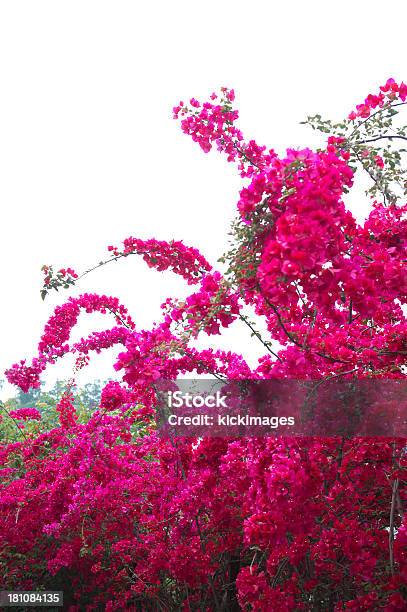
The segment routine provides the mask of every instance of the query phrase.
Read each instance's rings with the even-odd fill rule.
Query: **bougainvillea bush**
[[[224,380],[281,378],[328,379],[404,378],[406,373],[407,341],[406,303],[407,189],[403,144],[407,138],[401,115],[407,98],[407,86],[390,79],[339,123],[309,116],[306,123],[325,134],[322,149],[289,150],[283,155],[245,138],[238,127],[233,90],[224,88],[204,103],[194,99],[174,107],[174,117],[205,153],[215,148],[235,165],[242,179],[231,243],[216,271],[197,250],[180,242],[127,238],[121,246],[108,246],[108,255],[98,266],[139,254],[149,266],[163,272],[179,274],[192,289],[186,299],[169,298],[162,306],[162,318],[149,330],[138,329],[127,310],[115,297],[85,293],[58,306],[46,325],[34,359],[13,365],[6,373],[8,380],[25,391],[39,386],[41,374],[67,352],[75,354],[77,368],[85,367],[92,354],[116,345],[123,346],[113,367],[121,377],[103,387],[99,408],[86,419],[76,414],[70,385],[56,407],[59,425],[51,430],[41,423],[41,412],[29,407],[1,417],[14,425],[17,438],[0,446],[0,584],[6,589],[63,590],[68,610],[254,610],[258,611],[341,610],[406,610],[407,571],[404,473],[406,441],[402,438],[306,438],[296,437],[169,439],[157,435],[155,382],[161,379],[173,380],[191,373]],[[200,334],[217,335],[240,319],[264,352],[255,369],[248,366],[242,355],[214,349],[198,350],[193,343]],[[343,203],[358,172],[368,173],[370,213],[361,225]],[[115,324],[72,344],[69,337],[80,316],[94,312],[105,313]],[[88,273],[44,266],[43,299],[51,290],[74,285]],[[267,328],[267,334],[259,332],[258,320]]]

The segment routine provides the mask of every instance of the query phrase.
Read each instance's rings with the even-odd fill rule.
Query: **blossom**
[[[9,416],[15,419],[24,421],[29,420],[41,420],[41,413],[35,408],[30,408],[21,408],[9,411]]]

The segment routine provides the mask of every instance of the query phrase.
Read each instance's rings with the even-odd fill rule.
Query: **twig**
[[[239,314],[239,318],[249,327],[252,332],[254,336],[256,336],[259,340],[265,347],[268,351],[268,352],[274,356],[282,363],[284,361],[279,357],[280,356],[276,353],[270,348],[268,343],[263,340],[260,334],[250,323],[245,315]]]
[[[11,415],[7,409],[2,401],[0,401],[0,408],[2,408],[9,418],[12,420],[16,427],[20,435],[26,440],[27,440],[27,437],[18,424],[16,419],[13,417]]]
[[[407,137],[399,135],[389,135],[385,134],[387,135],[382,135],[368,139],[360,141],[356,141],[355,145],[356,144],[366,144],[372,142],[379,141],[377,140],[387,139],[391,140],[395,139],[399,139],[407,141]]]
[[[270,302],[263,294],[263,298],[268,305],[273,310],[277,317],[280,325],[282,329],[289,339],[297,346],[304,350],[310,350],[310,349],[303,349],[303,343],[301,343],[287,330],[279,312],[276,306]],[[342,363],[346,364],[350,362],[348,361],[338,359],[315,350],[315,354],[330,361],[338,363]]]
[[[390,510],[389,533],[389,550],[390,568],[391,574],[393,577],[395,573],[394,566],[394,518],[396,506],[397,490],[398,490],[399,480],[397,477],[393,482],[392,489],[391,506]]]

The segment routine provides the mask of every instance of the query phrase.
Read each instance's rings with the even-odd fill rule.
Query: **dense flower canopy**
[[[70,387],[58,403],[59,427],[48,431],[27,423],[42,416],[34,409],[9,415],[21,436],[0,446],[2,468],[0,484],[0,576],[8,588],[62,587],[71,610],[120,610],[132,606],[137,610],[405,610],[407,573],[404,473],[406,441],[401,438],[318,438],[166,439],[156,435],[156,380],[174,380],[190,372],[225,380],[282,378],[405,379],[407,341],[406,300],[407,205],[403,203],[407,185],[403,172],[403,151],[394,145],[407,139],[404,129],[392,124],[407,96],[407,86],[389,79],[376,95],[370,95],[339,124],[309,116],[307,123],[328,135],[323,149],[288,150],[283,156],[244,137],[238,126],[234,91],[225,88],[202,103],[194,98],[172,109],[184,132],[207,153],[214,147],[235,164],[243,180],[229,250],[222,259],[225,271],[215,270],[197,250],[180,242],[126,238],[122,247],[108,246],[108,258],[95,267],[132,255],[140,255],[150,267],[180,275],[194,289],[186,299],[169,298],[162,306],[162,318],[150,330],[141,330],[116,298],[85,293],[58,306],[44,329],[35,359],[14,364],[7,372],[7,379],[25,391],[39,385],[43,371],[68,352],[76,355],[78,368],[85,366],[91,353],[122,344],[114,367],[123,380],[105,385],[98,410],[84,423],[75,412]],[[264,352],[255,368],[250,368],[242,355],[213,349],[197,350],[193,342],[200,334],[217,335],[238,320],[246,324],[254,342],[261,342]],[[367,171],[372,181],[370,214],[361,226],[345,205],[345,195],[352,187],[358,167]],[[81,314],[98,311],[114,318],[114,326],[71,344],[70,335]],[[44,266],[43,298],[50,290],[75,284],[87,274]],[[267,335],[261,334],[246,313],[249,306],[266,325]]]

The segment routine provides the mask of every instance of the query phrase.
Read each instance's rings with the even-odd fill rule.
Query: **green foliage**
[[[59,426],[58,414],[55,408],[68,386],[68,381],[58,380],[50,390],[33,389],[26,393],[19,390],[15,396],[8,399],[4,402],[0,402],[0,414],[2,418],[0,425],[0,443],[13,442],[32,434],[36,435]],[[86,423],[97,408],[99,404],[101,391],[105,383],[99,379],[92,383],[88,383],[77,389],[73,389],[74,403],[78,416],[79,422]],[[28,421],[24,423],[24,429],[20,429],[16,420],[8,416],[11,411],[28,407],[37,408],[41,414],[41,421]],[[0,390],[4,382],[0,380]]]
[[[368,174],[372,182],[366,193],[373,197],[383,197],[385,202],[389,204],[395,203],[399,197],[407,196],[407,166],[406,162],[407,144],[407,126],[401,123],[398,110],[407,103],[388,100],[381,107],[366,118],[355,122],[346,121],[338,123],[322,119],[321,115],[308,116],[306,120],[300,123],[309,125],[312,129],[344,139],[343,148],[350,152],[350,163],[356,167],[361,166]],[[383,165],[377,163],[378,156],[382,159]]]

